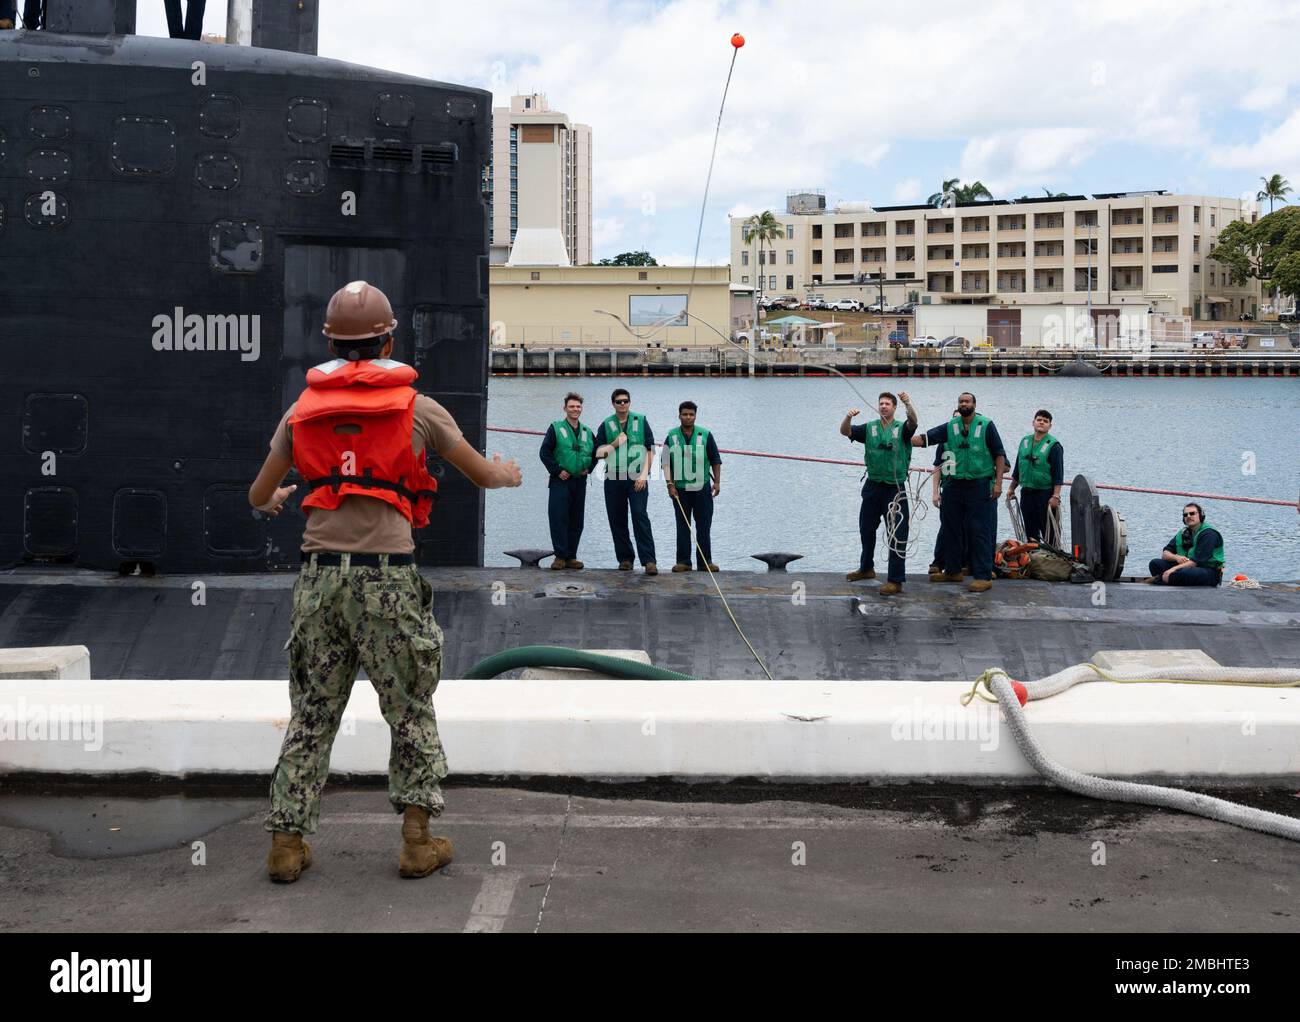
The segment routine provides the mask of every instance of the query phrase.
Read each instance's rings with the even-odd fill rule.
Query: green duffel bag
[[[1025,577],[1031,579],[1056,582],[1064,582],[1070,579],[1074,563],[1065,555],[1051,549],[1040,547],[1030,553],[1028,566],[1025,570]]]

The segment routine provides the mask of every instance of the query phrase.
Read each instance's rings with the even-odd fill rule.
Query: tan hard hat
[[[328,305],[322,333],[333,340],[360,340],[384,335],[395,329],[397,325],[390,302],[382,291],[364,281],[358,280],[349,283],[335,292]]]

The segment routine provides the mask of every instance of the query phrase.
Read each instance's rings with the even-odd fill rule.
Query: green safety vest
[[[680,427],[675,427],[668,432],[665,441],[669,457],[669,476],[675,488],[690,491],[700,491],[710,479],[710,471],[707,455],[708,430],[695,425],[689,442]]]
[[[986,433],[989,420],[977,412],[972,418],[968,436],[963,436],[962,430],[966,428],[960,416],[954,416],[949,422],[944,456],[952,455],[954,469],[950,476],[955,479],[962,480],[991,478],[994,474],[994,462],[987,445]]]
[[[1051,449],[1058,441],[1049,433],[1035,446],[1033,433],[1023,438],[1020,445],[1018,457],[1018,473],[1019,483],[1022,489],[1049,489],[1053,486],[1048,458]]]
[[[639,413],[629,411],[625,431],[620,424],[616,414],[612,414],[604,422],[605,441],[612,444],[620,432],[626,431],[628,441],[616,449],[607,461],[607,479],[636,479],[641,473],[646,455],[645,438],[645,417]]]
[[[866,424],[866,438],[864,444],[864,460],[869,481],[901,485],[906,482],[910,463],[912,449],[910,443],[905,444],[902,439],[903,423],[896,419],[887,427],[880,418]]]
[[[1207,528],[1206,522],[1202,523],[1191,536],[1191,542],[1185,546],[1183,542],[1184,530],[1180,530],[1173,539],[1174,551],[1180,556],[1191,558],[1201,531]],[[1218,540],[1210,560],[1209,567],[1221,570],[1224,563],[1224,549],[1222,536],[1216,529],[1210,528]]]
[[[555,450],[555,458],[559,467],[575,477],[590,468],[595,444],[593,430],[579,422],[576,438],[567,420],[562,418],[552,424],[556,439]]]

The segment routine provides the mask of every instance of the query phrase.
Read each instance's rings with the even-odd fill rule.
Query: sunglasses
[[[617,405],[628,404],[630,403],[630,399],[623,398],[625,399],[616,399],[613,403]]]
[[[1182,517],[1185,519],[1188,518],[1194,518],[1198,516],[1197,512],[1193,511],[1189,512],[1184,512]]]

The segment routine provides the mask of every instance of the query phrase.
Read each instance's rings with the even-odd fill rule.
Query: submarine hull
[[[484,448],[487,378],[487,222],[482,183],[490,145],[490,94],[297,53],[179,40],[19,31],[0,34],[0,280],[5,369],[0,379],[0,563],[60,563],[115,570],[254,572],[296,567],[304,520],[297,503],[276,519],[251,510],[246,497],[280,416],[305,385],[305,369],[330,357],[321,330],[324,308],[335,288],[362,277],[388,292],[398,319],[394,356],[419,370],[418,389],[448,407],[471,444]],[[418,561],[426,565],[482,564],[482,493],[431,457],[441,487],[430,527],[415,532]]]

